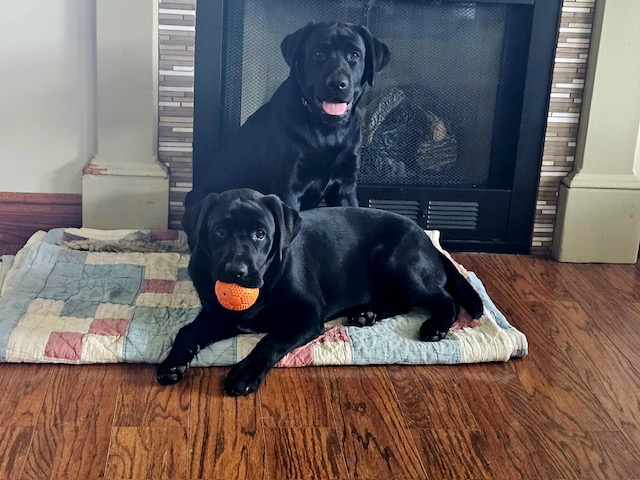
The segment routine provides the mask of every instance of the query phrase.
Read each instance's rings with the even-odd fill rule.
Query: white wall
[[[0,0],[0,192],[81,193],[81,169],[94,153],[95,133],[94,80],[95,72],[95,2],[86,0]]]

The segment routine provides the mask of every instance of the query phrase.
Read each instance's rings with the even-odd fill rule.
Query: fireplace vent
[[[368,203],[369,207],[383,210],[402,215],[412,220],[417,222],[420,216],[420,205],[418,201],[385,200],[370,199]]]
[[[475,230],[477,227],[479,206],[478,202],[431,201],[429,201],[427,211],[427,228],[440,230],[449,229]]]

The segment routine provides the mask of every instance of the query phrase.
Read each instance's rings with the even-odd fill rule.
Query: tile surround
[[[171,172],[170,185],[169,224],[171,228],[181,228],[180,219],[182,214],[184,197],[191,188],[192,182],[193,81],[195,25],[195,0],[169,1],[159,0],[159,135],[158,154],[160,161],[169,167]]]
[[[563,2],[552,83],[549,109],[536,207],[532,244],[532,253],[542,255],[550,255],[557,209],[559,187],[563,178],[572,171],[575,158],[576,143],[591,34],[594,6],[594,0],[564,0]]]
[[[572,170],[575,157],[576,142],[591,34],[591,30],[595,0],[564,0],[555,61],[537,201],[532,243],[532,253],[542,255],[550,254],[557,208],[559,187],[562,180]],[[180,228],[183,201],[192,184],[193,85],[193,77],[196,0],[159,0],[159,157],[171,170],[170,189],[169,220],[171,228]]]

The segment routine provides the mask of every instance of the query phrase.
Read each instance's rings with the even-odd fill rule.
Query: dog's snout
[[[225,267],[225,273],[231,277],[238,279],[243,279],[248,275],[249,269],[245,263],[241,262],[229,262]]]
[[[344,74],[337,74],[332,76],[327,79],[327,87],[333,90],[337,90],[341,91],[347,89],[350,84],[349,77]]]

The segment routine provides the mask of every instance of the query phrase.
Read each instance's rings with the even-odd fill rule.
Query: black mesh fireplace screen
[[[340,20],[366,25],[391,50],[391,62],[375,79],[375,86],[368,88],[359,105],[363,118],[363,144],[358,191],[359,205],[386,209],[408,216],[426,228],[441,230],[444,245],[450,249],[520,252],[529,252],[561,0],[204,0],[197,3],[194,128],[194,183],[206,169],[215,168],[215,151],[230,132],[267,101],[289,72],[279,48],[282,38],[311,21]]]
[[[364,24],[390,47],[392,55],[391,65],[380,74],[362,102],[363,122],[363,149],[360,182],[365,184],[398,185],[494,185],[506,182],[509,172],[502,168],[491,168],[492,162],[498,163],[510,152],[499,152],[510,146],[501,141],[500,128],[518,121],[519,109],[500,108],[506,104],[521,104],[527,53],[529,10],[515,5],[384,0],[279,0],[230,2],[225,31],[226,87],[224,110],[226,131],[237,127],[260,106],[267,101],[288,72],[279,50],[281,38],[309,22],[334,19]],[[506,174],[489,179],[491,171]]]

